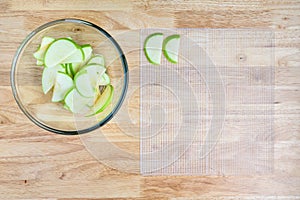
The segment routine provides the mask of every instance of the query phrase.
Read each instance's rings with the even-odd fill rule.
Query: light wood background
[[[0,199],[99,199],[104,198],[157,199],[262,199],[300,199],[300,42],[300,0],[277,1],[273,0],[255,0],[251,1],[243,0],[193,0],[155,1],[139,0],[126,1],[118,0],[105,1],[63,0],[17,0],[8,1],[0,0]],[[67,136],[57,135],[43,130],[32,124],[20,110],[14,100],[11,92],[9,76],[12,58],[17,48],[27,34],[40,25],[56,19],[73,17],[87,20],[97,24],[110,32],[154,27],[163,28],[185,27],[198,28],[274,28],[276,38],[275,111],[275,141],[274,174],[263,176],[199,177],[143,177],[139,175],[125,173],[114,170],[101,164],[91,156],[82,144],[78,136]]]

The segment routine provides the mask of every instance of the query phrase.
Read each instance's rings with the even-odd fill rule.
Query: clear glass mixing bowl
[[[41,26],[28,35],[19,47],[13,60],[11,72],[11,84],[14,97],[20,108],[29,119],[38,126],[55,133],[69,135],[85,133],[96,129],[102,126],[110,120],[116,113],[120,107],[124,99],[127,90],[128,82],[128,70],[126,58],[117,42],[106,31],[94,24],[86,21],[75,19],[62,19],[47,23]],[[79,44],[88,44],[92,45],[94,54],[103,54],[107,67],[107,72],[111,79],[111,83],[114,88],[114,93],[112,102],[106,110],[98,115],[91,117],[86,117],[82,115],[76,115],[65,109],[62,103],[51,103],[52,91],[45,95],[42,90],[42,75],[43,67],[37,66],[36,61],[33,55],[44,36],[54,37],[52,38],[70,37]]]

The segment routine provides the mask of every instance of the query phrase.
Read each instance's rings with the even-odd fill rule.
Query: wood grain
[[[300,66],[300,0],[277,1],[273,0],[256,0],[252,1],[240,0],[202,0],[177,0],[173,1],[145,0],[140,1],[136,0],[127,1],[115,0],[111,1],[59,0],[29,0],[25,1],[17,0],[0,0],[0,137],[0,199],[62,199],[67,200],[116,198],[121,199],[271,199],[300,199]],[[9,77],[11,62],[17,48],[24,38],[35,28],[49,21],[69,17],[80,18],[95,23],[115,35],[123,31],[154,27],[160,28],[271,28],[275,33],[275,84],[275,122],[274,173],[270,175],[254,176],[197,177],[143,177],[139,175],[120,172],[100,163],[92,157],[82,144],[79,136],[63,136],[47,132],[33,125],[19,109],[12,96]],[[122,144],[126,150],[131,141],[134,147],[139,141],[132,141],[127,137],[123,137],[117,134],[112,134],[109,139]],[[115,127],[110,125],[106,130],[114,133]]]

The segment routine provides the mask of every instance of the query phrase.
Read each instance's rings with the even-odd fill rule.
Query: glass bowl
[[[116,113],[120,107],[124,99],[128,85],[128,70],[126,58],[117,42],[106,31],[94,24],[86,21],[75,19],[62,19],[47,23],[41,26],[28,35],[19,47],[13,60],[11,72],[11,83],[13,94],[17,103],[26,116],[36,125],[54,133],[70,135],[85,133],[92,131],[106,124]],[[83,115],[74,114],[63,107],[63,103],[55,103],[51,102],[52,92],[49,92],[45,95],[42,90],[42,75],[43,67],[36,65],[36,60],[33,56],[44,36],[54,37],[52,38],[70,37],[79,44],[90,44],[93,48],[93,52],[104,56],[107,68],[107,72],[111,79],[111,84],[114,88],[113,98],[111,104],[101,113],[92,117],[87,117]]]

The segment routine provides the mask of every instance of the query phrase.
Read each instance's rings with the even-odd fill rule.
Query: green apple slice
[[[67,38],[60,38],[51,43],[47,49],[45,53],[44,59],[44,63],[46,67],[53,67],[57,65],[62,63],[66,63],[81,62],[84,58],[84,56],[82,51],[75,42]]]
[[[98,54],[96,55],[95,55],[86,63],[89,64],[96,64],[100,65],[105,66],[105,61],[103,56]]]
[[[81,48],[83,50],[85,57],[84,62],[88,61],[91,57],[92,55],[93,50],[91,46],[92,45],[87,44],[86,45],[82,45]]]
[[[65,73],[61,72],[58,72],[56,76],[56,81],[55,81],[53,93],[52,98],[52,102],[58,102],[63,100],[65,96],[68,92],[69,91],[73,88],[73,81],[71,77]]]
[[[38,49],[33,55],[37,60],[42,61],[43,61],[44,56],[45,52],[48,47],[55,39],[50,37],[46,37],[48,36],[44,37],[43,37],[40,45]]]
[[[57,66],[50,68],[45,68],[43,69],[42,78],[42,89],[45,94],[47,94],[54,85],[56,78],[57,73],[60,71],[60,72],[64,72],[65,70],[65,68],[61,65],[57,65]]]
[[[82,97],[86,97],[90,98],[94,96],[95,92],[95,88],[91,83],[89,75],[87,71],[85,70],[81,70],[75,75],[74,80],[75,86],[80,95],[84,96]]]
[[[95,103],[92,107],[92,113],[91,113],[87,116],[92,116],[97,114],[105,110],[105,109],[111,102],[113,98],[113,95],[114,89],[112,85],[107,85],[103,92],[98,98]]]
[[[77,89],[73,88],[72,90],[67,93],[65,99],[64,98],[65,104],[69,109],[71,112],[79,114],[87,113],[90,109],[90,105],[89,107],[88,104],[94,103],[94,98],[87,98],[82,96],[78,93]]]
[[[163,41],[163,34],[161,33],[156,33],[149,35],[146,39],[144,45],[144,52],[146,57],[150,63],[157,65],[159,65],[161,62],[162,47]]]
[[[106,69],[103,66],[94,64],[90,64],[86,66],[77,73],[74,78],[75,84],[75,86],[80,94],[85,97],[94,97],[94,96],[97,91],[97,83],[99,78],[97,77],[100,77],[104,74]]]
[[[171,35],[166,38],[163,43],[163,52],[168,61],[172,62],[173,63],[178,63],[178,55],[180,43],[180,35]]]
[[[89,64],[87,65],[82,69],[86,70],[89,76],[90,81],[91,85],[93,85],[95,88],[97,85],[97,84],[99,77],[100,77],[105,73],[106,69],[105,67],[97,64]]]
[[[101,86],[110,84],[110,78],[105,72],[98,80],[98,85],[102,85]]]

